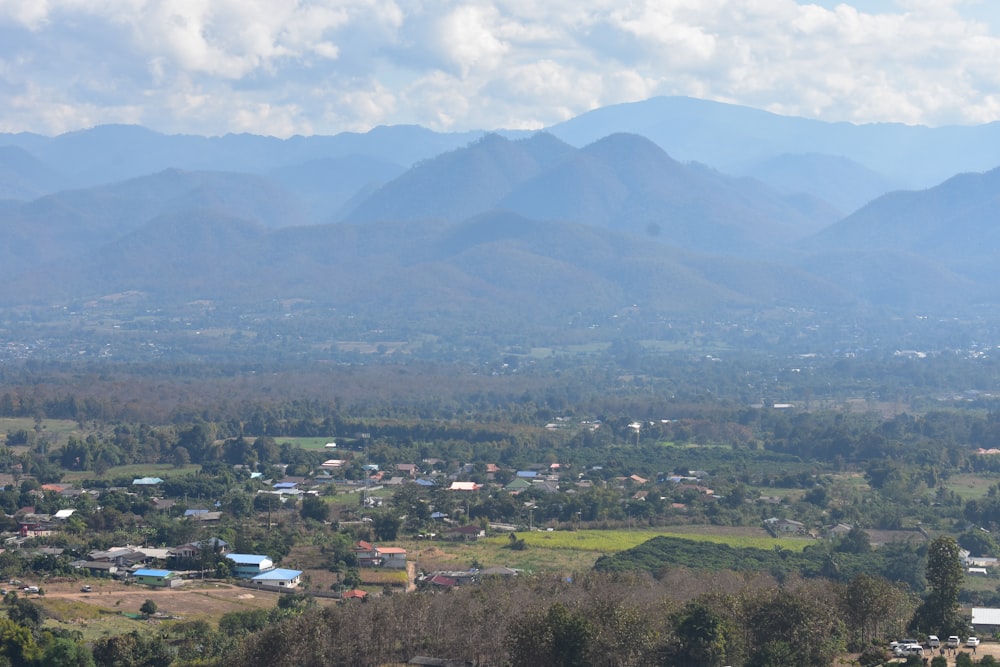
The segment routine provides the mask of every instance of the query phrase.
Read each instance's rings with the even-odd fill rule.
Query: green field
[[[790,551],[801,551],[814,541],[806,539],[786,538],[774,538],[762,535],[718,534],[672,529],[667,530],[596,530],[533,532],[518,533],[518,537],[524,539],[529,548],[566,549],[587,551],[602,554],[615,553],[632,548],[654,537],[671,537],[729,545],[735,547],[749,547],[763,549],[772,549],[777,546]],[[505,537],[492,537],[485,540],[495,544],[506,544],[509,538]]]
[[[945,488],[958,494],[963,500],[982,499],[986,496],[990,487],[1000,481],[996,476],[983,473],[969,474],[955,474],[942,482]]]
[[[400,542],[417,562],[419,569],[426,571],[467,568],[475,564],[481,567],[504,566],[520,569],[528,573],[554,572],[567,573],[589,570],[600,556],[620,552],[637,546],[656,536],[666,536],[729,545],[735,547],[754,547],[769,550],[779,546],[783,549],[799,552],[814,541],[803,538],[770,538],[761,529],[702,526],[685,526],[660,529],[634,530],[599,530],[518,532],[516,537],[525,539],[526,548],[522,550],[509,549],[509,534],[490,537],[473,542],[417,541]]]
[[[40,423],[40,435],[45,437],[53,448],[57,448],[66,443],[71,435],[82,436],[83,432],[77,422],[72,420],[43,419]],[[6,434],[23,430],[32,432],[36,426],[34,418],[0,418],[0,438],[5,438]]]
[[[131,465],[121,466],[109,468],[103,477],[107,479],[127,477],[137,478],[142,477],[159,477],[163,479],[196,473],[202,468],[199,464],[190,464],[180,467],[169,464],[135,464]],[[65,473],[62,481],[68,483],[85,479],[93,479],[95,475],[92,471],[71,471]]]
[[[325,437],[281,437],[274,440],[279,446],[286,443],[294,445],[310,451],[330,451],[325,449],[325,444],[338,441],[334,436]],[[331,458],[335,458],[336,450],[332,450],[331,453]]]

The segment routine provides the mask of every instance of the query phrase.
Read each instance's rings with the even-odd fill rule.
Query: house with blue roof
[[[132,484],[134,485],[149,486],[161,484],[164,481],[158,477],[143,477],[141,478],[134,478]]]
[[[133,574],[134,583],[155,587],[172,588],[182,585],[183,581],[179,574],[169,570],[155,569],[138,569]]]
[[[262,555],[229,553],[224,557],[232,563],[232,569],[235,576],[241,579],[252,579],[258,575],[275,569],[274,563],[268,556]]]
[[[299,585],[302,572],[297,570],[280,568],[275,568],[252,577],[252,581],[259,584],[287,588],[294,588]]]

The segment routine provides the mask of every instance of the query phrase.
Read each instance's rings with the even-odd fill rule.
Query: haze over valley
[[[601,109],[538,132],[490,131],[444,134],[416,127],[380,127],[367,133],[278,139],[249,135],[206,137],[160,134],[134,126],[105,126],[53,137],[17,133],[0,136],[0,296],[8,333],[21,332],[8,349],[60,355],[67,328],[110,355],[207,353],[202,343],[186,349],[178,330],[212,330],[219,348],[251,349],[271,335],[305,341],[298,353],[321,356],[351,340],[415,354],[461,338],[463,350],[483,340],[530,347],[554,347],[619,339],[654,340],[691,334],[706,319],[752,328],[753,319],[776,317],[821,334],[806,336],[829,349],[871,343],[845,339],[834,322],[962,318],[977,322],[975,331],[993,331],[992,312],[1000,299],[994,210],[1000,184],[994,125],[935,128],[827,123],[687,98],[659,98]]]

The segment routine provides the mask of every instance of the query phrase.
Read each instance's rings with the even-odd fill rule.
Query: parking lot
[[[973,649],[960,646],[957,652],[947,652],[946,656],[949,666],[955,665],[955,654],[958,652],[964,652],[973,655],[974,659],[978,659],[985,655],[990,655],[1000,660],[1000,643],[994,642],[982,642],[975,650],[973,654]],[[924,649],[923,656],[929,660],[929,659],[940,654],[937,650]],[[905,658],[899,658],[894,661],[900,663],[905,662]]]

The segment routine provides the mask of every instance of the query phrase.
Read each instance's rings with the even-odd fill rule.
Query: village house
[[[401,463],[394,466],[397,472],[408,477],[413,478],[415,477],[417,472],[417,468],[416,464],[408,463]]]
[[[381,560],[381,566],[385,568],[396,569],[405,569],[407,565],[407,554],[406,549],[394,547],[378,547],[378,553]]]
[[[229,553],[224,557],[233,564],[233,573],[237,578],[244,579],[252,579],[258,575],[271,570],[275,568],[273,561],[267,556],[263,555]]]
[[[276,586],[283,588],[294,588],[299,585],[302,572],[297,570],[280,568],[275,568],[262,572],[251,578],[252,582],[263,585]]]
[[[178,559],[185,560],[192,559],[190,560],[198,559],[202,551],[206,549],[223,555],[227,553],[229,549],[228,543],[218,538],[210,538],[208,539],[189,543],[173,548],[171,551],[172,556]]]
[[[482,485],[469,481],[453,481],[448,490],[455,491],[475,491],[481,489]]]
[[[381,567],[393,569],[405,569],[407,554],[406,549],[393,547],[379,547],[365,541],[358,541],[352,549],[360,567]]]
[[[133,574],[133,579],[135,583],[155,587],[174,588],[183,585],[183,579],[176,573],[169,570],[153,569],[138,569]]]
[[[374,545],[362,540],[356,543],[353,548],[353,552],[360,567],[376,567],[379,563],[378,556],[378,552]]]
[[[443,536],[445,539],[459,541],[475,541],[481,537],[485,537],[485,531],[479,525],[468,525],[450,529],[444,532]]]

